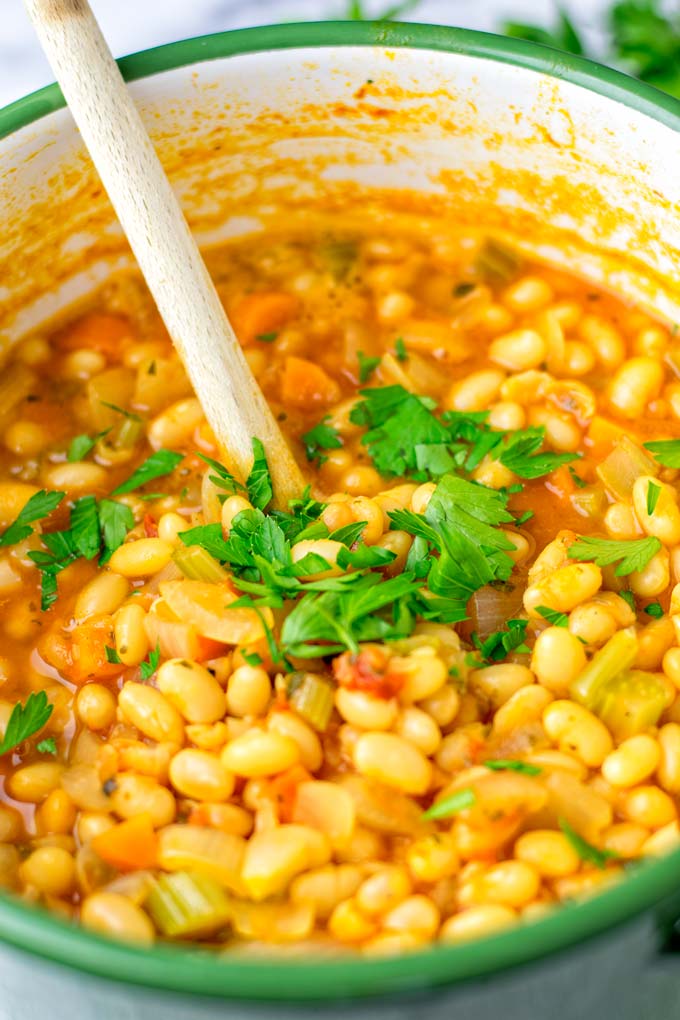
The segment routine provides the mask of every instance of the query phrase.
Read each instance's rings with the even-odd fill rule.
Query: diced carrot
[[[274,802],[280,822],[287,823],[292,821],[297,791],[299,784],[313,779],[312,775],[301,765],[296,765],[271,780],[268,787],[268,792]]]
[[[117,360],[120,355],[123,343],[134,336],[132,328],[128,320],[120,316],[95,312],[81,318],[57,335],[56,344],[63,351],[71,351],[84,348],[99,352],[112,360]]]
[[[592,448],[592,454],[597,460],[601,460],[610,453],[615,443],[630,430],[628,425],[625,430],[615,423],[600,415],[596,415],[591,421],[588,431],[588,440]]]
[[[91,679],[121,675],[125,668],[122,664],[108,662],[106,647],[115,648],[115,641],[112,616],[103,614],[87,619],[74,628],[71,637],[71,664],[61,670],[65,678],[78,685],[82,684]]]
[[[120,823],[92,838],[91,847],[102,860],[121,871],[130,871],[155,867],[157,863],[158,849],[158,838],[153,826],[150,813],[142,813]]]
[[[239,340],[243,346],[250,346],[263,336],[267,342],[273,339],[270,335],[281,328],[296,315],[300,303],[295,296],[284,292],[268,291],[249,294],[242,298],[229,313]]]
[[[281,399],[284,404],[304,410],[312,410],[330,405],[339,399],[340,391],[336,382],[319,366],[305,359],[289,356],[285,360],[281,384]]]

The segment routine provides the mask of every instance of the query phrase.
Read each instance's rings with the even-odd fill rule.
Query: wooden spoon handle
[[[176,197],[87,0],[23,0],[38,35],[170,335],[180,355],[217,440],[241,478],[246,477],[252,464],[252,437],[261,438],[266,451],[277,503],[281,508],[303,491],[304,479],[246,361]]]

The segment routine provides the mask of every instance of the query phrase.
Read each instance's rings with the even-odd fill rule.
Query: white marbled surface
[[[342,18],[348,10],[349,0],[189,0],[92,0],[92,4],[114,52],[117,56],[191,36],[260,24]],[[52,81],[53,77],[34,36],[21,0],[0,0],[2,23],[0,27],[0,107]],[[553,19],[558,5],[552,0],[423,0],[409,16],[408,20],[447,24],[492,31],[507,17],[547,24]],[[598,44],[597,15],[605,0],[568,0],[564,5],[594,45]],[[391,0],[364,0],[362,7],[374,16],[390,6]]]

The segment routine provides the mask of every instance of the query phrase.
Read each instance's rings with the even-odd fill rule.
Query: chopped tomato
[[[333,670],[337,681],[340,685],[351,689],[360,690],[375,697],[379,697],[387,700],[395,696],[404,684],[405,676],[390,670],[388,656],[380,646],[372,646],[363,650],[358,654],[345,652],[333,661]]]
[[[303,358],[288,356],[285,361],[281,383],[281,399],[284,404],[303,410],[312,410],[330,405],[340,398],[340,390],[338,384],[319,366]]]
[[[143,524],[146,537],[158,537],[158,529],[156,521],[150,513],[145,513],[143,520]]]

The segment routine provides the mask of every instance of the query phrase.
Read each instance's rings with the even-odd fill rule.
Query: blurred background
[[[563,0],[562,4],[549,0],[244,0],[113,0],[92,0],[93,6],[116,56],[194,35],[275,22],[342,20],[396,19],[454,25],[523,36],[574,52],[581,52],[620,67],[680,97],[680,0]],[[0,0],[4,20],[0,34],[0,107],[53,80],[19,0]]]

